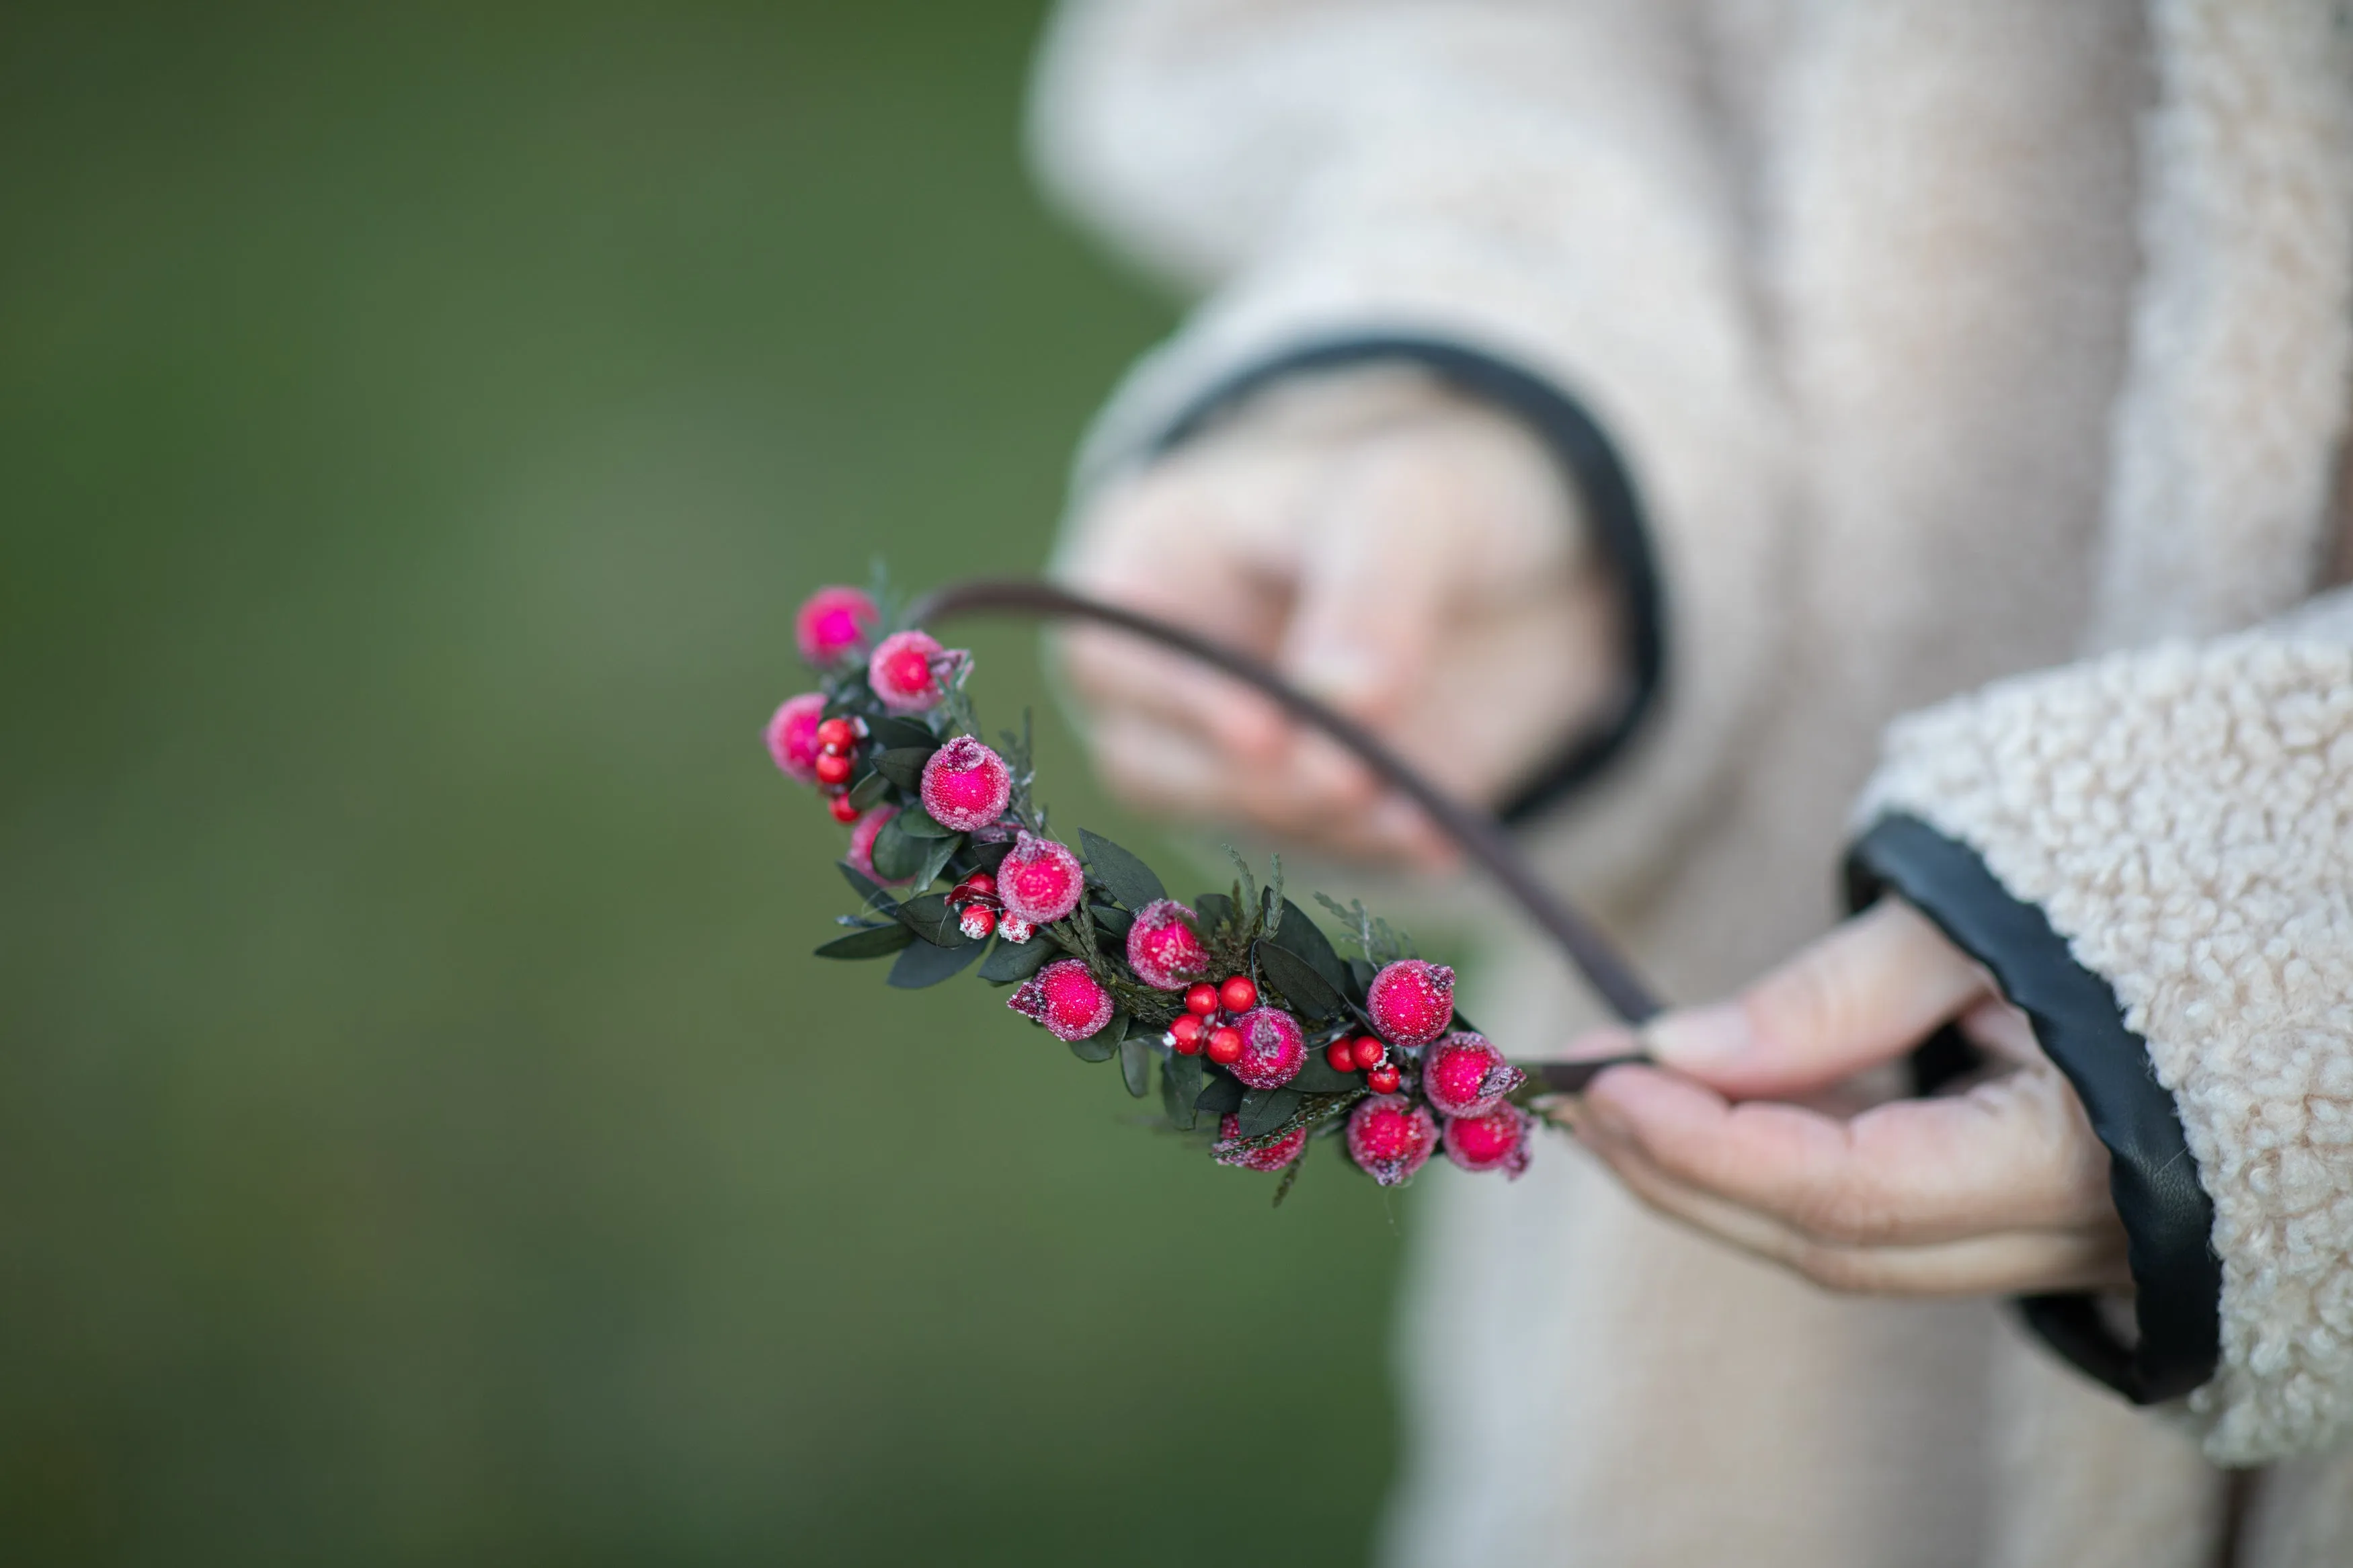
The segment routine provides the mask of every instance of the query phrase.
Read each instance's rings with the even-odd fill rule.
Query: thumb
[[[1891,897],[1841,926],[1729,1003],[1667,1014],[1646,1027],[1644,1040],[1662,1062],[1734,1098],[1762,1098],[1799,1093],[1827,1086],[1897,1056],[1992,991],[1986,973],[1910,905]]]

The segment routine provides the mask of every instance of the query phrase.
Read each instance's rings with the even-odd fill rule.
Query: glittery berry
[[[1034,929],[1030,922],[1017,916],[1008,913],[1000,916],[997,922],[997,932],[1002,941],[1016,944],[1027,943],[1034,933]]]
[[[1367,989],[1366,1008],[1377,1031],[1390,1042],[1408,1047],[1424,1046],[1445,1034],[1452,1019],[1454,972],[1449,967],[1410,958],[1391,963],[1376,973]]]
[[[1240,1014],[1251,1009],[1259,1000],[1256,984],[1246,975],[1231,975],[1219,986],[1218,994],[1222,1008],[1229,1013]]]
[[[1211,1154],[1220,1163],[1269,1173],[1282,1169],[1299,1157],[1309,1136],[1305,1127],[1295,1129],[1270,1143],[1254,1146],[1240,1140],[1239,1114],[1228,1112],[1220,1122],[1219,1142],[1212,1145]]]
[[[1009,767],[997,752],[971,736],[960,736],[951,740],[933,753],[923,771],[920,793],[924,808],[935,820],[955,831],[972,831],[994,822],[1009,805],[1011,787]]]
[[[885,886],[902,885],[912,878],[886,879],[880,876],[872,863],[873,844],[881,830],[899,812],[899,807],[888,804],[873,807],[857,818],[851,831],[847,859],[851,868],[871,879]]]
[[[945,694],[935,668],[944,650],[928,633],[911,629],[884,638],[875,648],[869,660],[869,682],[879,700],[895,713],[915,713],[934,707]]]
[[[1036,837],[1025,830],[1018,834],[1014,848],[1002,859],[996,874],[996,890],[1007,910],[1036,925],[1062,920],[1078,906],[1084,888],[1084,873],[1077,856],[1061,843]]]
[[[1215,1014],[1220,1009],[1218,987],[1205,982],[1191,985],[1187,989],[1185,1003],[1188,1013],[1206,1017]]]
[[[880,613],[872,599],[860,590],[843,586],[830,586],[818,589],[800,607],[796,617],[796,637],[802,658],[812,666],[827,667],[861,643],[880,620]]]
[[[803,783],[815,783],[821,749],[817,736],[826,700],[820,693],[807,693],[789,698],[776,710],[765,731],[766,742],[776,766],[788,775]]]
[[[1113,1016],[1113,1004],[1110,994],[1090,973],[1084,963],[1073,958],[1051,963],[1021,984],[1008,1000],[1008,1007],[1044,1025],[1057,1037],[1069,1042],[1082,1039],[1101,1031]]]
[[[1515,1179],[1526,1170],[1530,1155],[1528,1135],[1533,1118],[1517,1108],[1505,1102],[1482,1116],[1452,1118],[1446,1125],[1443,1140],[1447,1155],[1458,1167],[1470,1172],[1504,1171],[1509,1178]]]
[[[1303,1026],[1289,1014],[1274,1007],[1257,1007],[1239,1016],[1232,1026],[1241,1035],[1242,1050],[1231,1066],[1235,1077],[1251,1089],[1269,1089],[1281,1087],[1297,1075],[1305,1062],[1306,1049]]]
[[[1525,1082],[1525,1074],[1509,1064],[1489,1040],[1475,1033],[1455,1032],[1426,1048],[1421,1060],[1421,1089],[1436,1111],[1449,1118],[1483,1116]]]
[[[1208,966],[1209,957],[1194,927],[1195,910],[1173,900],[1164,899],[1150,902],[1136,911],[1126,938],[1125,954],[1130,966],[1146,984],[1161,990],[1183,990]]]
[[[1362,1101],[1351,1115],[1346,1129],[1346,1143],[1350,1158],[1384,1187],[1409,1181],[1426,1163],[1439,1140],[1437,1126],[1429,1110],[1398,1095],[1383,1095]]]

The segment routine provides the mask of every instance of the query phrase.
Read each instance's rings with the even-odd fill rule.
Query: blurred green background
[[[883,554],[916,583],[1040,560],[1075,434],[1120,367],[1171,318],[1043,213],[1020,168],[1016,131],[1035,6],[868,0],[856,5],[341,7],[9,5],[0,25],[0,1554],[19,1562],[1200,1563],[1357,1562],[1391,1458],[1383,1349],[1397,1237],[1378,1198],[1324,1165],[1275,1214],[1262,1182],[1135,1129],[1112,1068],[1082,1068],[970,981],[913,996],[806,956],[840,905],[837,829],[768,766],[759,728],[797,680],[788,616],[799,595]],[[1027,633],[976,635],[991,715],[1042,700]],[[1040,760],[1059,816],[1134,833],[1090,795],[1069,736],[1049,721]]]

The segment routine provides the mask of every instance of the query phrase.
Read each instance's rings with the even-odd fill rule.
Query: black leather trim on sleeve
[[[2143,1039],[2126,1027],[2113,990],[2105,979],[2078,963],[2041,908],[2012,897],[1973,850],[1910,815],[1890,815],[1875,823],[1851,848],[1846,867],[1849,905],[1857,910],[1889,890],[1917,907],[1957,944],[1991,970],[2004,994],[2029,1016],[2042,1047],[2078,1092],[2094,1131],[2111,1153],[2111,1190],[2127,1235],[2129,1265],[2137,1288],[2137,1345],[2127,1347],[2111,1331],[2090,1295],[2076,1293],[2023,1297],[2018,1304],[2029,1326],[2077,1368],[2139,1405],[2184,1396],[2211,1379],[2219,1359],[2222,1265],[2210,1246],[2215,1210],[2199,1180],[2172,1096],[2156,1079]],[[1957,1037],[1932,1042],[1948,1068]],[[1937,1069],[1923,1047],[1924,1089]]]
[[[1599,550],[1616,574],[1625,606],[1630,685],[1619,710],[1583,735],[1511,798],[1497,814],[1505,823],[1523,823],[1559,802],[1592,778],[1627,744],[1656,702],[1666,668],[1663,594],[1641,501],[1612,441],[1581,404],[1561,388],[1508,361],[1450,340],[1408,334],[1370,334],[1313,341],[1254,363],[1208,388],[1173,420],[1152,448],[1162,453],[1197,434],[1219,414],[1284,376],[1381,363],[1410,363],[1429,370],[1451,385],[1517,416],[1539,437],[1581,494]]]

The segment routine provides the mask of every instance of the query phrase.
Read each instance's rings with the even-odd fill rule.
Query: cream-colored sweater
[[[2222,1261],[2221,1366],[2186,1404],[2152,1413],[2123,1405],[2020,1334],[2000,1305],[1836,1300],[1668,1228],[1563,1149],[1515,1186],[1433,1183],[1404,1331],[1413,1440],[1388,1549],[1411,1563],[2200,1563],[2220,1524],[2220,1463],[2277,1460],[2253,1520],[2253,1562],[2353,1563],[2353,605],[2319,600],[2353,365],[2353,22],[2327,0],[1828,5],[1799,0],[1102,0],[1065,6],[1041,55],[1033,142],[1050,184],[1111,238],[1202,302],[1113,397],[1082,456],[1080,489],[1137,460],[1202,389],[1306,341],[1409,331],[1469,344],[1567,387],[1609,429],[1643,493],[1668,596],[1669,678],[1662,707],[1612,771],[1539,836],[1548,864],[1608,913],[1675,995],[1719,994],[1827,925],[1841,846],[1884,812],[1908,812],[1968,847],[2109,983],[2179,1113]],[[1491,1016],[1520,1042],[1565,1037],[1590,1008],[1539,954],[1508,934]]]

